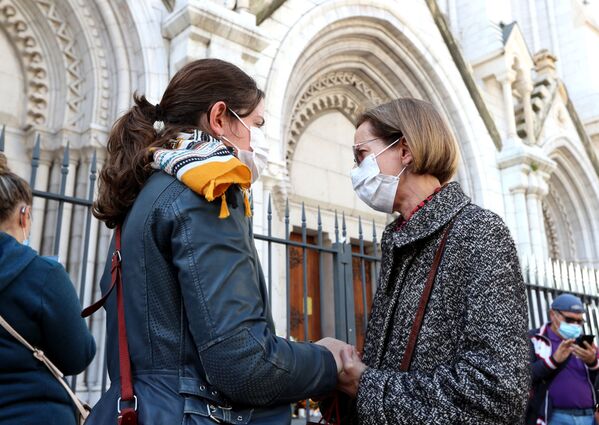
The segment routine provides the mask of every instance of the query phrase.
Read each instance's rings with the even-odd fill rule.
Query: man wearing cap
[[[599,368],[596,345],[583,342],[584,348],[578,345],[575,340],[582,335],[585,309],[580,298],[570,294],[563,294],[554,299],[549,312],[550,321],[538,329],[531,330],[529,334],[531,346],[532,384],[531,398],[527,415],[527,424],[550,425],[590,425],[595,424],[595,416],[596,396],[594,384]]]

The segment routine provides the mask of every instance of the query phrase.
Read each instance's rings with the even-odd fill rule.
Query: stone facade
[[[28,179],[35,133],[42,141],[35,189],[57,191],[61,178],[62,147],[70,145],[66,195],[87,197],[91,153],[104,145],[112,122],[131,105],[133,91],[145,93],[151,101],[158,102],[170,76],[191,59],[215,56],[233,62],[251,74],[266,91],[266,135],[271,144],[270,166],[254,188],[255,229],[259,234],[267,230],[267,199],[272,198],[275,235],[284,232],[283,216],[287,199],[293,223],[298,223],[303,203],[306,209],[308,228],[316,229],[317,207],[321,207],[323,229],[332,240],[335,211],[345,214],[349,235],[358,235],[358,217],[375,224],[379,233],[391,217],[373,212],[354,196],[349,177],[352,161],[353,124],[361,107],[403,96],[425,98],[437,106],[447,118],[461,145],[461,165],[456,178],[475,202],[502,215],[512,231],[522,256],[562,260],[599,268],[599,0],[587,0],[337,0],[0,0],[0,92],[5,100],[0,107],[0,124],[6,124],[6,151],[13,168]],[[62,222],[60,258],[75,279],[80,277],[85,211],[66,206]],[[99,296],[97,285],[111,232],[92,219],[85,303]],[[35,199],[32,245],[43,253],[50,253],[56,237],[54,203]],[[281,259],[285,252],[274,253],[273,272],[273,307],[278,330],[285,334],[286,296]],[[84,379],[93,397],[100,382],[100,359]],[[90,323],[103,347],[103,319],[100,313]],[[104,160],[100,149],[97,159],[100,167]]]

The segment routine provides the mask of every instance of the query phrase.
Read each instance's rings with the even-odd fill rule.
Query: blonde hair
[[[449,181],[456,172],[459,160],[459,148],[454,136],[443,118],[430,102],[411,98],[400,98],[367,110],[359,117],[356,128],[367,121],[371,123],[374,129],[374,134],[389,143],[404,136],[413,158],[409,170],[416,174],[429,174],[434,176],[443,184]]]

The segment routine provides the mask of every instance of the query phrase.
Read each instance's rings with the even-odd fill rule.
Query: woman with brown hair
[[[76,425],[75,407],[67,391],[44,364],[39,352],[34,356],[28,347],[17,338],[22,338],[30,345],[41,351],[63,374],[74,375],[84,370],[94,358],[96,346],[84,320],[79,316],[81,306],[73,285],[65,269],[57,262],[39,256],[28,244],[31,223],[32,191],[27,182],[9,170],[5,156],[0,151],[0,321],[4,321],[0,327],[0,424],[13,425],[41,424],[56,425]]]
[[[95,406],[88,424],[125,424],[290,424],[290,402],[325,393],[335,388],[342,343],[328,339],[317,345],[290,342],[275,335],[264,279],[253,241],[249,218],[248,189],[266,163],[267,147],[260,128],[264,123],[264,95],[252,78],[230,63],[214,59],[202,59],[185,65],[171,80],[159,104],[153,106],[142,96],[135,96],[135,106],[116,122],[109,137],[107,162],[100,175],[99,195],[94,214],[117,232],[101,283],[105,297],[87,313],[105,303],[107,319],[107,353],[111,387]],[[116,298],[110,291],[116,286]]]
[[[516,249],[508,228],[499,216],[472,203],[457,182],[450,182],[458,163],[458,146],[446,123],[430,103],[405,97],[367,110],[358,121],[354,144],[356,166],[352,171],[352,183],[357,195],[374,209],[387,213],[399,212],[399,218],[387,226],[382,238],[382,261],[380,278],[368,326],[363,358],[350,351],[341,353],[343,364],[339,388],[355,398],[354,422],[367,425],[426,424],[522,424],[527,401],[529,382],[526,297]]]

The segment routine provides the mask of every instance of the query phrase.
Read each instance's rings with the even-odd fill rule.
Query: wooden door
[[[363,351],[366,329],[364,325],[364,318],[368,316],[372,303],[372,262],[367,260],[363,260],[364,268],[365,285],[366,293],[366,312],[364,309],[364,301],[362,279],[362,273],[361,268],[362,260],[357,257],[352,257],[352,263],[353,285],[356,334],[356,346],[359,352]],[[352,252],[356,253],[360,252],[359,246],[352,244]]]
[[[304,321],[304,260],[303,249],[300,247],[290,247],[289,251],[290,275],[290,322],[291,328],[290,335],[298,341],[302,341],[306,340],[305,336]],[[318,251],[311,249],[306,249],[308,301],[308,336],[307,340],[315,341],[321,339],[320,285],[319,278],[319,256]],[[302,238],[300,234],[294,232],[290,236],[291,241],[301,242]],[[311,244],[315,244],[315,237],[307,236],[307,243]]]

